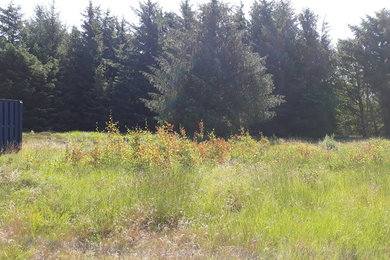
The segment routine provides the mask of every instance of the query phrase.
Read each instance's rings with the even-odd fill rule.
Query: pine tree
[[[16,5],[12,2],[5,8],[0,8],[0,40],[10,43],[14,45],[18,45],[22,44],[23,36],[23,26],[24,28],[21,11],[21,7]]]
[[[254,3],[251,9],[251,17],[249,26],[250,40],[254,50],[262,56],[266,57],[266,64],[267,72],[272,74],[275,87],[274,93],[285,97],[286,102],[282,104],[276,110],[277,116],[262,126],[266,134],[275,134],[283,136],[289,135],[292,127],[292,115],[295,99],[293,94],[300,84],[297,74],[297,70],[298,62],[296,50],[297,50],[298,29],[297,20],[289,2],[281,1],[271,1],[262,0]]]
[[[14,99],[23,100],[24,104],[24,120],[23,124],[25,129],[44,130],[49,128],[48,115],[51,103],[50,91],[50,87],[48,87],[46,80],[47,77],[45,68],[39,60],[33,55],[27,52],[26,48],[18,48],[8,42],[0,52],[0,99]]]
[[[26,47],[30,53],[37,57],[43,65],[46,71],[47,91],[50,98],[50,103],[47,109],[47,114],[45,119],[48,121],[49,128],[53,129],[58,120],[58,115],[56,111],[57,102],[54,102],[59,98],[56,96],[58,93],[58,82],[60,74],[60,61],[63,57],[65,50],[65,45],[66,30],[60,19],[53,2],[48,8],[41,6],[37,6],[35,10],[35,16],[26,25]]]
[[[158,66],[156,58],[160,56],[162,52],[161,39],[162,20],[163,15],[161,9],[158,5],[150,0],[145,1],[147,2],[141,3],[140,2],[140,6],[136,13],[139,19],[139,26],[135,26],[135,39],[134,43],[135,47],[135,51],[139,54],[138,56],[140,64],[141,71],[149,72],[149,67],[156,67]]]
[[[250,44],[249,25],[249,23],[245,17],[244,6],[242,2],[241,2],[240,6],[236,8],[236,9],[233,16],[234,29],[238,31],[242,34],[242,39],[245,44]]]
[[[27,29],[26,44],[29,52],[36,56],[41,62],[45,64],[54,59],[59,59],[63,52],[63,48],[66,32],[66,28],[62,23],[60,19],[59,15],[56,10],[55,4],[56,3],[52,2],[48,9],[43,6],[36,6],[35,10],[35,14],[34,18],[30,20],[27,24]]]
[[[119,48],[120,42],[118,34],[120,29],[120,25],[116,17],[111,15],[109,11],[107,11],[104,16],[102,20],[102,39],[103,43],[102,52],[102,60],[105,68],[104,69],[105,73],[104,76],[110,86],[112,85],[118,72],[117,63],[118,62],[117,57],[117,51]]]
[[[74,26],[69,36],[67,37],[65,54],[60,62],[60,70],[59,83],[55,100],[57,117],[62,119],[54,123],[54,129],[64,131],[80,129],[82,122],[80,121],[84,120],[81,109],[81,105],[84,100],[85,92],[83,87],[84,77],[84,70],[82,61],[83,57],[83,45],[81,39],[81,32]]]
[[[254,50],[266,58],[267,72],[273,75],[275,87],[275,94],[281,95],[285,97],[286,102],[276,109],[277,117],[270,122],[264,125],[265,133],[270,134],[275,134],[283,136],[297,136],[320,137],[335,130],[335,100],[332,89],[333,53],[325,30],[320,34],[317,29],[317,17],[308,9],[299,15],[297,19],[289,2],[285,1],[270,2],[263,0],[255,3],[252,7],[250,29],[251,40]]]
[[[107,96],[107,82],[104,76],[105,72],[105,67],[102,60],[103,46],[103,38],[101,16],[100,8],[95,6],[90,2],[84,13],[84,18],[81,32],[74,28],[69,39],[67,51],[61,66],[63,75],[61,79],[59,97],[64,97],[61,105],[63,108],[58,108],[60,112],[71,118],[72,126],[63,126],[68,128],[82,130],[92,130],[96,129],[96,124],[103,126],[109,114],[108,108],[109,104]]]
[[[25,115],[24,126],[29,129],[42,130],[50,128],[50,119],[53,112],[53,93],[54,87],[53,82],[57,68],[54,63],[48,64],[43,64],[35,55],[35,53],[30,53],[27,44],[28,34],[20,12],[21,8],[15,5],[11,2],[5,9],[0,9],[0,35],[2,48],[0,48],[0,68],[1,66],[0,76],[1,80],[0,87],[1,98],[22,99],[25,105]]]
[[[203,119],[207,130],[214,130],[216,134],[225,136],[239,131],[240,127],[251,128],[257,121],[268,119],[274,115],[270,110],[281,102],[280,98],[271,94],[273,87],[270,75],[266,74],[263,60],[256,54],[251,52],[250,47],[243,43],[240,31],[236,29],[233,19],[227,6],[216,0],[212,0],[209,4],[202,6],[199,19],[185,30],[177,30],[172,32],[167,43],[173,46],[174,51],[159,59],[161,68],[156,68],[150,76],[150,80],[161,93],[152,95],[154,100],[146,102],[151,109],[159,114],[158,119],[162,121],[167,121],[176,125],[181,125],[191,132],[196,130],[199,122]]]
[[[352,27],[356,39],[359,47],[357,54],[359,62],[363,67],[364,77],[365,81],[369,84],[374,92],[378,96],[382,112],[384,127],[384,133],[386,137],[390,137],[390,56],[390,10],[383,9],[375,14],[375,16],[367,16],[360,25]]]
[[[306,9],[299,15],[299,19],[301,30],[299,35],[298,56],[299,61],[297,75],[301,77],[300,82],[300,89],[295,93],[296,101],[293,114],[294,120],[292,127],[291,132],[297,135],[301,135],[311,137],[322,137],[335,131],[335,99],[332,78],[334,70],[334,54],[327,40],[326,30],[323,29],[324,35],[317,32],[317,17],[311,10]]]
[[[192,9],[192,7],[189,0],[183,0],[180,5],[181,15],[181,28],[184,30],[189,30],[194,22],[195,18],[195,13]]]
[[[114,118],[129,128],[140,126],[145,126],[146,121],[149,126],[153,126],[155,122],[153,118],[156,115],[150,111],[141,100],[148,97],[148,93],[156,91],[146,78],[144,73],[150,73],[150,68],[154,68],[158,67],[157,59],[163,52],[162,48],[163,26],[163,15],[160,6],[149,0],[140,4],[139,9],[135,10],[139,20],[139,26],[133,26],[134,31],[134,35],[130,40],[128,35],[118,53],[119,61],[118,74],[113,88],[111,105]]]
[[[359,135],[366,137],[380,134],[379,133],[379,126],[381,123],[381,119],[378,98],[372,90],[369,84],[365,81],[364,74],[364,67],[359,61],[358,57],[359,47],[358,43],[356,39],[339,41],[337,54],[338,62],[337,79],[338,77],[337,92],[339,101],[338,112],[338,123],[341,134],[346,135]]]
[[[82,59],[81,61],[84,77],[81,88],[84,99],[81,105],[83,118],[81,124],[81,129],[86,130],[91,130],[96,128],[96,124],[103,126],[105,121],[108,117],[108,113],[107,109],[108,105],[105,94],[106,86],[106,81],[104,77],[104,66],[102,62],[103,46],[103,36],[101,20],[101,12],[99,7],[94,7],[91,1],[84,14],[84,20],[82,26],[82,35],[81,39],[83,46],[81,54]]]
[[[138,85],[138,83],[143,82],[143,75],[138,70],[139,66],[137,57],[138,57],[133,44],[134,38],[128,33],[129,29],[126,22],[122,21],[118,35],[120,35],[119,46],[116,52],[118,62],[117,66],[118,70],[112,90],[111,95],[111,109],[115,120],[118,120],[122,126],[126,126],[128,128],[133,128],[137,126],[144,126],[149,117],[149,110],[145,107],[140,98],[147,97],[142,85]]]

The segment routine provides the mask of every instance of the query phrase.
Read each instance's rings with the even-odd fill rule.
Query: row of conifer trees
[[[62,22],[54,4],[48,7],[37,5],[34,17],[25,20],[19,7],[11,3],[0,11],[0,98],[23,99],[25,106],[25,128],[40,131],[48,130],[61,131],[102,129],[111,111],[115,121],[128,128],[145,127],[153,128],[157,124],[166,121],[185,128],[189,132],[195,131],[199,122],[203,121],[207,131],[212,131],[221,136],[233,135],[244,128],[254,133],[262,132],[269,135],[311,137],[320,137],[330,133],[367,136],[378,135],[390,135],[390,12],[384,9],[372,17],[366,17],[359,26],[352,27],[355,38],[340,41],[335,48],[331,43],[327,27],[309,8],[297,14],[287,0],[256,0],[251,7],[249,16],[244,15],[243,6],[230,6],[218,0],[212,0],[208,3],[194,8],[188,0],[182,1],[179,13],[163,12],[158,4],[150,0],[145,0],[134,13],[139,19],[135,25],[120,19],[90,2],[84,12],[81,28],[68,28]]]

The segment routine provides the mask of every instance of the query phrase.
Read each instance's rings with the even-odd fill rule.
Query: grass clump
[[[337,144],[331,136],[318,144],[282,140],[272,143],[264,136],[259,141],[244,132],[227,140],[209,136],[200,132],[190,139],[183,129],[177,134],[169,124],[159,128],[156,133],[140,130],[121,135],[112,121],[105,133],[25,134],[23,150],[16,154],[0,155],[0,258],[14,258],[125,257],[230,258],[389,258],[390,215],[388,211],[390,204],[390,178],[387,173],[390,165],[390,141],[378,139]]]

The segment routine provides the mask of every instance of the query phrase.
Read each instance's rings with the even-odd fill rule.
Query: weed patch
[[[191,138],[181,129],[177,134],[169,124],[161,127],[155,133],[139,130],[121,134],[114,123],[110,121],[104,133],[25,134],[23,149],[17,154],[0,155],[0,258],[134,257],[225,258],[389,258],[388,240],[390,233],[390,184],[390,141],[378,139],[344,143],[335,141],[329,137],[316,144],[297,141],[275,140],[271,142],[265,137],[257,139],[245,133],[224,140],[203,132],[202,128]]]

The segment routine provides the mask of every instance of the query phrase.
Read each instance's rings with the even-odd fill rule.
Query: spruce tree
[[[269,1],[264,0],[260,1],[256,1],[251,8],[249,28],[250,40],[254,50],[261,56],[266,57],[266,64],[267,72],[272,74],[275,87],[274,93],[285,97],[286,102],[280,105],[276,110],[277,116],[262,126],[266,134],[275,134],[285,136],[290,134],[292,122],[292,113],[295,100],[293,96],[294,91],[300,85],[296,70],[297,70],[298,62],[296,51],[297,47],[298,30],[299,31],[296,17],[289,2],[283,1]]]
[[[110,107],[115,120],[119,121],[121,126],[125,126],[128,128],[133,128],[137,126],[144,126],[146,121],[150,118],[148,110],[140,99],[146,97],[145,85],[139,85],[145,82],[143,76],[139,70],[138,56],[133,44],[134,38],[128,33],[130,30],[126,22],[122,21],[119,32],[119,47],[116,51],[116,55],[118,60],[117,67],[118,71],[114,81],[111,93],[111,103]]]
[[[26,47],[29,51],[32,54],[38,58],[45,68],[47,85],[47,91],[50,98],[50,104],[47,109],[46,119],[50,129],[54,129],[58,121],[58,114],[56,109],[59,91],[58,87],[60,72],[60,61],[63,57],[65,50],[65,44],[66,30],[60,19],[53,2],[48,8],[41,6],[37,6],[35,9],[35,15],[26,25]]]
[[[139,9],[135,11],[139,20],[139,25],[134,27],[135,31],[135,42],[134,40],[135,51],[137,52],[141,70],[147,72],[149,71],[148,67],[157,67],[157,63],[156,58],[160,56],[162,52],[161,40],[162,18],[163,16],[161,8],[157,3],[148,0],[145,2],[140,4]]]
[[[77,28],[73,28],[72,32],[69,39],[66,54],[61,64],[62,76],[60,84],[60,96],[64,97],[62,103],[63,109],[59,108],[59,112],[65,114],[71,118],[73,124],[64,127],[71,127],[71,129],[86,130],[92,130],[96,129],[96,124],[103,126],[108,117],[109,113],[108,109],[109,105],[107,97],[107,82],[104,76],[105,68],[102,61],[103,45],[103,38],[101,16],[100,8],[95,6],[90,2],[84,13],[84,18],[81,33]]]
[[[301,29],[299,34],[298,45],[298,68],[296,72],[298,77],[301,77],[299,82],[300,84],[299,88],[295,89],[295,96],[294,109],[292,115],[294,119],[290,132],[298,136],[317,137],[322,137],[328,134],[332,134],[336,129],[335,110],[336,100],[334,95],[333,82],[332,82],[334,70],[334,54],[327,39],[327,35],[326,30],[321,31],[325,34],[320,34],[317,30],[317,16],[310,10],[306,8],[299,16],[299,20]]]
[[[31,54],[24,48],[18,48],[8,42],[4,48],[0,50],[0,99],[12,99],[23,100],[24,104],[24,120],[23,125],[25,129],[32,129],[40,131],[47,129],[50,127],[48,120],[49,116],[51,102],[50,89],[47,84],[46,80],[47,76],[46,71],[43,65],[35,56]]]
[[[190,2],[190,0],[183,0],[180,5],[181,15],[181,28],[184,30],[189,30],[194,22],[195,17],[195,13],[192,8],[192,6]]]
[[[139,20],[138,26],[132,26],[135,34],[131,37],[126,35],[118,52],[119,63],[118,64],[118,74],[113,88],[111,105],[113,114],[115,120],[119,120],[121,124],[131,128],[138,126],[154,126],[155,122],[153,118],[156,115],[150,111],[141,100],[148,97],[148,93],[157,92],[145,76],[145,73],[149,73],[151,68],[158,68],[157,58],[163,53],[162,47],[163,29],[163,14],[161,9],[156,2],[148,1],[140,3],[139,9],[135,10]]]
[[[16,5],[11,1],[6,8],[0,8],[0,40],[10,43],[14,45],[19,45],[23,43],[23,30],[24,26],[21,11],[21,7]]]
[[[379,102],[377,95],[366,81],[364,77],[364,67],[359,61],[358,57],[359,49],[359,45],[356,39],[342,40],[338,42],[337,59],[338,63],[337,76],[337,94],[339,102],[338,109],[338,125],[340,133],[345,136],[350,135],[360,135],[364,137],[375,136],[379,135],[379,127],[382,123]]]
[[[80,129],[82,120],[84,120],[83,116],[81,113],[81,105],[85,98],[85,92],[83,87],[84,77],[84,71],[82,59],[83,57],[83,45],[81,39],[81,32],[75,27],[73,27],[66,41],[66,47],[65,54],[60,62],[60,67],[59,84],[57,90],[55,102],[56,104],[56,111],[57,117],[62,119],[53,124],[55,129],[64,131]]]
[[[359,26],[352,27],[358,46],[359,46],[357,55],[359,62],[363,67],[364,77],[365,81],[370,85],[372,89],[377,95],[379,99],[384,125],[384,134],[386,137],[390,137],[390,60],[390,10],[384,9],[375,14],[375,16],[367,16]]]
[[[297,136],[320,137],[335,130],[335,100],[332,87],[333,59],[333,53],[325,30],[319,34],[317,27],[317,17],[310,10],[306,10],[297,17],[288,1],[271,1],[262,0],[253,4],[251,15],[250,30],[251,42],[255,51],[266,58],[267,72],[273,75],[275,87],[275,94],[281,95],[285,97],[286,102],[276,109],[277,117],[263,126],[266,133],[284,136]]]
[[[237,133],[241,127],[249,129],[258,121],[271,118],[274,114],[269,110],[278,105],[282,99],[271,94],[273,87],[271,76],[265,73],[264,60],[251,51],[250,47],[244,44],[240,32],[235,25],[233,17],[228,7],[217,0],[212,0],[209,4],[203,5],[198,19],[194,20],[191,25],[179,30],[172,31],[167,42],[173,50],[165,56],[159,59],[160,68],[155,69],[148,77],[161,94],[152,94],[153,100],[145,102],[151,109],[159,114],[158,118],[160,122],[167,121],[178,126],[182,125],[190,132],[196,130],[199,122],[203,120],[207,130],[214,130],[217,135],[225,136],[233,133]]]
[[[37,57],[41,62],[45,64],[56,59],[58,60],[63,53],[66,33],[65,25],[61,22],[59,14],[56,9],[54,2],[48,8],[38,5],[35,9],[35,16],[27,23],[26,34],[26,44],[29,52]]]

